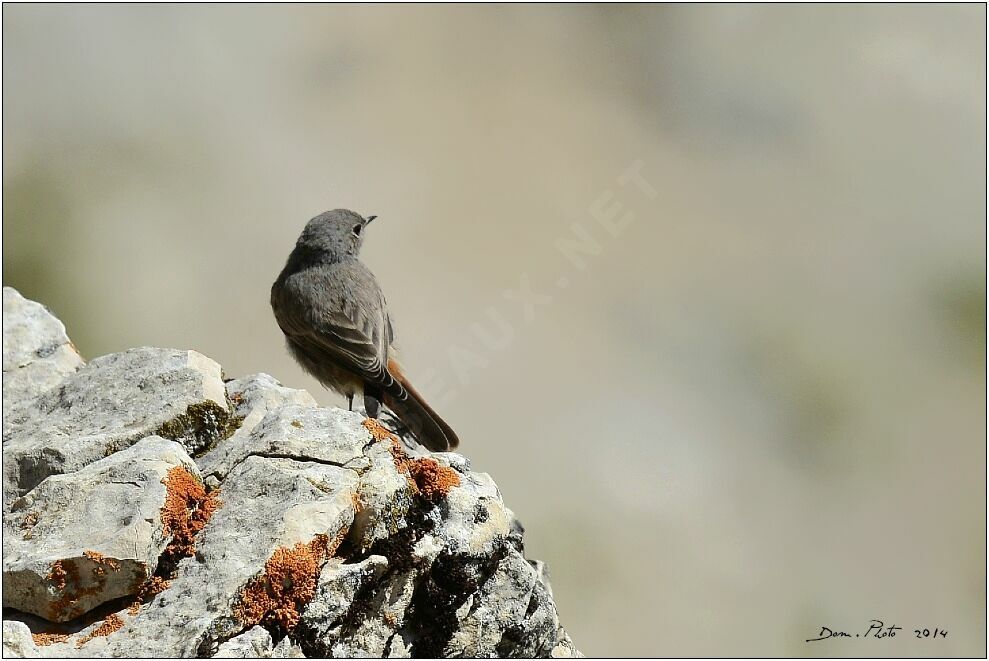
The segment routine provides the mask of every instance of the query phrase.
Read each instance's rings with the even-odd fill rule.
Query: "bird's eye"
[[[359,236],[363,226],[363,225],[358,224],[360,225],[355,225],[353,228],[353,232],[355,236]]]

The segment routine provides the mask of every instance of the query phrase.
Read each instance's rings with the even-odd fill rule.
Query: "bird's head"
[[[365,227],[377,216],[363,217],[352,211],[344,209],[335,209],[320,214],[309,221],[298,239],[297,246],[318,252],[327,254],[332,258],[340,259],[346,256],[356,257],[362,245]]]

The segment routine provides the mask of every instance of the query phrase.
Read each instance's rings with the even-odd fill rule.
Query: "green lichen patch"
[[[210,450],[219,442],[230,437],[243,422],[244,417],[230,414],[228,410],[211,401],[207,401],[190,405],[185,412],[164,423],[155,433],[160,436],[181,443],[193,457],[198,457]]]

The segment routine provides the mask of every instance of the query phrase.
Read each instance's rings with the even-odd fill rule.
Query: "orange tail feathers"
[[[385,392],[384,402],[398,417],[402,422],[409,426],[418,441],[433,451],[448,451],[459,446],[459,438],[449,425],[432,409],[404,375],[399,364],[394,359],[389,358],[387,368],[392,377],[409,393],[407,398],[401,400]]]

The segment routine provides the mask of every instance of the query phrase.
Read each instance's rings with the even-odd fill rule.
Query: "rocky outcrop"
[[[472,472],[466,457],[451,453],[431,454],[407,445],[379,424],[353,412],[318,407],[309,393],[284,387],[267,374],[226,381],[217,363],[194,351],[140,348],[83,362],[59,322],[41,306],[4,287],[3,336],[3,643],[5,656],[213,657],[224,658],[272,657],[571,656],[579,655],[560,624],[543,564],[525,559],[521,528],[488,475]]]

